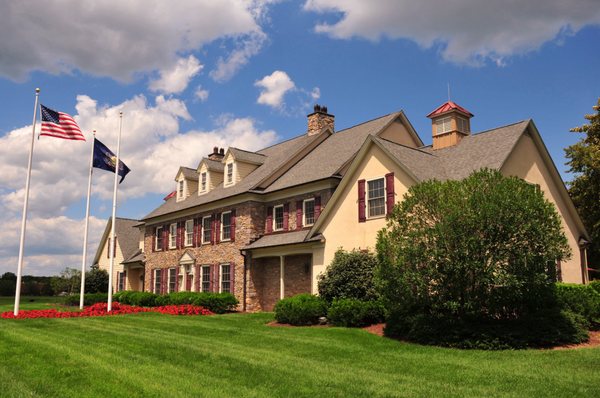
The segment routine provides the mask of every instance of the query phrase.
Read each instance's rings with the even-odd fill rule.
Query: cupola
[[[448,101],[426,116],[432,120],[433,149],[436,150],[457,145],[463,137],[470,135],[470,118],[475,116],[464,108],[451,101]]]

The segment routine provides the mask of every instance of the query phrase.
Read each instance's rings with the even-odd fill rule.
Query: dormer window
[[[202,172],[201,175],[201,183],[200,190],[201,192],[205,192],[207,188],[207,174],[206,172]]]
[[[229,185],[233,184],[233,162],[229,163],[227,163],[226,168],[226,179],[227,185]]]
[[[178,183],[178,199],[183,199],[184,197],[184,180],[180,180]]]
[[[436,125],[436,134],[443,134],[451,131],[452,130],[451,125],[451,118],[449,117],[444,117],[446,118],[442,118],[435,121]]]

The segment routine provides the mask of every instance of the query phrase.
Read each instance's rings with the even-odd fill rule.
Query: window
[[[229,163],[225,166],[227,166],[227,184],[232,184],[233,182],[233,163]]]
[[[179,198],[183,198],[184,196],[184,180],[180,180],[178,186],[178,190]]]
[[[156,294],[160,294],[161,286],[161,280],[162,274],[161,269],[155,269],[154,272],[154,293]]]
[[[193,233],[194,225],[194,221],[192,220],[186,220],[185,227],[185,246],[192,246],[193,244],[193,238],[194,234]]]
[[[229,264],[222,264],[221,267],[221,275],[220,292],[230,292],[231,284],[231,273],[230,275],[231,268]]]
[[[368,214],[368,218],[375,217],[385,215],[386,208],[385,203],[385,187],[384,178],[378,178],[367,182],[368,186],[367,192]]]
[[[156,227],[155,234],[155,250],[158,251],[163,250],[163,227]]]
[[[283,205],[278,205],[273,208],[273,229],[274,231],[283,230],[284,209]]]
[[[202,172],[201,175],[201,187],[200,191],[203,192],[205,192],[207,188],[207,174],[206,172]]]
[[[118,275],[118,288],[117,286],[118,291],[124,291],[125,289],[125,272],[119,272]]]
[[[209,292],[210,290],[210,266],[202,266],[202,271],[201,278],[202,276],[201,285],[201,291],[204,292]]]
[[[308,199],[303,201],[303,226],[310,226],[314,224],[315,220],[315,200],[313,197],[312,199]]]
[[[176,238],[177,240],[177,223],[173,223],[171,224],[170,225],[169,244],[169,249],[176,248],[177,243]]]
[[[227,241],[231,239],[231,211],[227,212],[222,213],[221,218],[221,241]]]
[[[211,242],[211,216],[207,216],[202,218],[202,244],[207,244]]]
[[[169,268],[168,273],[169,271],[169,280],[168,291],[169,293],[177,291],[176,290],[176,282],[177,284],[176,277],[176,268]]]
[[[442,134],[451,131],[451,119],[450,117],[446,117],[441,119],[436,120],[436,134]]]
[[[461,117],[457,117],[456,119],[458,131],[467,133],[469,131],[467,119]]]

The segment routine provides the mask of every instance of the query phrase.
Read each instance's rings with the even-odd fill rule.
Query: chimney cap
[[[224,155],[225,151],[224,152],[224,148],[220,148],[219,151],[219,153],[220,155]]]

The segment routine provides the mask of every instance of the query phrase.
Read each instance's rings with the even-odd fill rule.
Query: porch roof
[[[138,262],[143,264],[144,262],[145,264],[145,255],[142,251],[138,249],[138,251],[128,258],[123,261],[122,260],[122,264],[129,264]]]
[[[291,232],[281,233],[266,235],[260,238],[254,242],[244,247],[243,250],[250,250],[254,249],[285,245],[296,244],[307,242],[306,237],[309,231],[310,230],[300,230]]]

